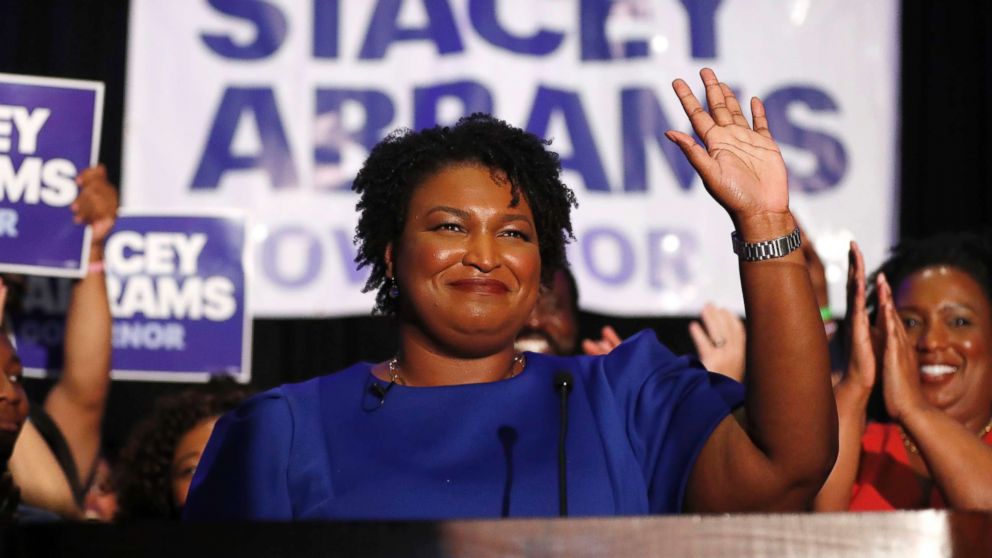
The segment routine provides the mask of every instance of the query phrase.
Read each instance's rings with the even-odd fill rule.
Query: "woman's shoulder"
[[[358,362],[344,369],[328,374],[319,375],[307,380],[294,383],[284,384],[270,391],[275,392],[284,397],[297,397],[309,395],[329,388],[338,389],[348,384],[367,383],[372,365],[366,362]]]
[[[330,374],[322,375],[300,382],[281,385],[255,395],[245,401],[228,414],[234,419],[243,419],[258,415],[287,414],[298,415],[316,411],[326,397],[350,391],[349,386],[360,387],[369,381],[371,367],[370,363],[360,362],[347,368]]]
[[[679,356],[659,341],[655,332],[646,328],[629,337],[608,354],[590,358],[586,365],[588,368],[606,375],[612,383],[622,383],[634,386],[642,384],[650,378],[664,379],[677,376],[681,373],[694,370],[705,372],[701,364],[693,357],[687,355]]]
[[[575,366],[586,381],[593,384],[597,383],[610,391],[615,397],[633,396],[638,397],[646,391],[658,396],[673,396],[701,389],[714,392],[730,407],[738,406],[743,400],[744,389],[742,385],[726,376],[708,372],[694,355],[677,355],[659,341],[654,330],[645,329],[629,337],[606,355],[574,357]]]
[[[620,361],[625,362],[632,359],[643,359],[665,363],[679,358],[666,346],[660,342],[655,331],[651,329],[643,329],[626,339],[609,353],[602,356],[609,361]]]

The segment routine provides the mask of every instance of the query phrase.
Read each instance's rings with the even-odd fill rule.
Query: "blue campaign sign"
[[[113,316],[114,378],[162,380],[183,380],[204,379],[213,374],[233,375],[241,382],[250,378],[251,317],[246,308],[246,229],[244,219],[232,214],[140,214],[129,210],[120,218],[106,243],[105,256],[108,292]]]
[[[78,172],[97,163],[103,102],[103,83],[0,74],[0,271],[64,277],[80,277],[85,274],[89,248],[90,228],[73,222],[70,206],[78,194],[75,178]]]
[[[234,213],[211,212],[155,214],[123,210],[105,245],[105,269],[113,328],[113,379],[161,381],[205,381],[214,375],[232,376],[242,383],[250,380],[251,316],[246,304],[247,295],[245,219]],[[19,313],[12,316],[15,341],[27,373],[40,377],[61,370],[65,315],[72,286],[68,280],[29,276]]]
[[[31,377],[43,377],[60,372],[63,366],[63,350],[65,319],[73,283],[73,279],[39,276],[15,276],[4,278],[13,293],[20,293],[20,296],[8,296],[8,315],[12,340],[24,367],[24,375]]]

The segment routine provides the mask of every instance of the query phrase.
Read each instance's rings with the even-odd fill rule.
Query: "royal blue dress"
[[[552,384],[556,373],[567,370],[575,379],[570,397],[566,448],[569,514],[576,517],[680,512],[686,484],[697,455],[716,425],[743,400],[743,387],[729,378],[706,372],[694,358],[676,356],[658,342],[653,332],[643,331],[628,340],[604,357],[555,357],[528,353],[526,368],[515,378],[489,383],[436,387],[392,386],[381,405],[373,385],[388,386],[373,376],[370,363],[359,363],[343,371],[298,384],[283,386],[256,396],[218,421],[192,482],[184,518],[196,520],[411,519],[558,516],[558,448],[560,400]]]

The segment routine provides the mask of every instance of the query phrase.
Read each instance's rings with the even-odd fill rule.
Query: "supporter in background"
[[[700,359],[708,370],[724,374],[740,382],[744,382],[746,359],[746,343],[745,326],[739,316],[727,309],[709,303],[703,306],[699,320],[690,323],[689,332]],[[812,242],[800,226],[802,242],[801,250],[814,291],[830,349],[832,378],[835,383],[840,380],[846,360],[840,340],[836,335],[838,328],[830,308],[825,270]]]
[[[27,398],[22,385],[22,366],[11,343],[7,336],[5,324],[0,324],[0,521],[8,521],[14,518],[20,499],[20,491],[8,468],[8,463],[27,416],[28,410]],[[9,289],[0,280],[0,308],[4,304]]]
[[[557,355],[576,355],[579,316],[577,284],[570,270],[564,267],[556,272],[550,285],[542,289],[537,303],[515,343],[516,350]],[[745,332],[743,322],[734,314],[728,310],[709,304],[704,307],[701,317],[702,323],[695,321],[690,324],[690,331],[701,361],[708,370],[719,372],[739,381],[743,381]],[[612,326],[604,326],[599,340],[587,339],[582,341],[582,352],[587,355],[600,355],[608,353],[623,341]]]
[[[536,305],[515,343],[516,350],[565,356],[576,354],[578,335],[578,289],[574,276],[566,266],[555,273],[549,285],[542,288]],[[582,342],[583,352],[588,355],[598,355],[608,353],[622,341],[611,326],[605,326],[601,333],[602,337],[598,340],[587,339]]]
[[[117,519],[178,519],[185,502],[191,479],[215,424],[220,416],[240,404],[250,393],[247,389],[226,378],[203,386],[191,388],[157,400],[150,415],[135,426],[121,452],[112,476],[112,488],[117,494]]]
[[[817,510],[881,510],[929,508],[992,509],[992,376],[992,249],[989,239],[970,234],[946,234],[915,242],[906,242],[897,247],[873,278],[874,291],[867,297],[863,258],[852,242],[848,290],[851,352],[847,373],[835,389],[840,425],[840,452],[834,470],[814,503]],[[881,392],[891,423],[866,423],[866,408],[873,389]],[[875,345],[869,322],[869,307],[875,312]]]
[[[22,502],[67,518],[78,518],[88,483],[96,467],[101,445],[101,427],[110,385],[111,347],[111,319],[103,269],[104,242],[115,221],[118,202],[117,190],[108,182],[105,168],[100,165],[85,170],[78,175],[79,195],[71,206],[77,223],[86,223],[92,227],[89,267],[87,275],[74,283],[66,316],[63,372],[48,394],[43,404],[32,406],[31,417],[19,436],[9,464],[14,481],[20,486]]]
[[[96,471],[85,495],[83,506],[83,518],[92,521],[110,522],[114,520],[118,510],[117,499],[117,494],[112,482],[112,468],[106,456],[101,456],[97,465]]]

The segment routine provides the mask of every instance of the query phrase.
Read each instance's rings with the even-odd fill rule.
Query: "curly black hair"
[[[208,384],[161,397],[156,401],[150,414],[133,428],[114,466],[111,483],[117,492],[118,508],[116,519],[179,519],[181,510],[173,498],[171,484],[171,468],[176,447],[181,437],[205,419],[219,416],[235,408],[253,392],[235,383],[227,377]]]
[[[875,287],[875,279],[879,273],[883,273],[893,290],[897,290],[902,282],[909,276],[918,271],[927,267],[944,265],[956,268],[968,274],[981,286],[987,298],[992,302],[992,237],[988,234],[980,234],[972,232],[947,232],[917,240],[906,240],[894,247],[890,256],[871,276],[867,282],[868,292],[866,301],[874,319],[874,312],[877,307],[877,293]]]
[[[477,113],[460,119],[453,127],[436,127],[419,131],[404,129],[395,131],[375,146],[354,180],[352,189],[361,196],[355,208],[361,213],[354,239],[359,248],[355,261],[360,268],[371,266],[371,273],[362,292],[377,291],[375,313],[394,315],[398,305],[388,296],[389,282],[386,277],[385,251],[388,244],[399,241],[405,223],[408,204],[413,190],[431,175],[449,166],[466,163],[479,164],[491,170],[496,178],[509,180],[513,207],[524,196],[534,215],[542,267],[542,283],[548,284],[556,271],[566,266],[565,244],[574,238],[570,216],[571,209],[577,206],[573,192],[560,179],[561,165],[557,154],[547,149],[549,142],[487,114]]]

